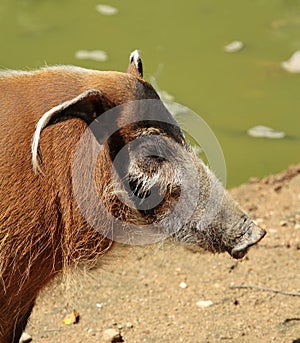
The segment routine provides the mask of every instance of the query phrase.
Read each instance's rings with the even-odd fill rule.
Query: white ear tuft
[[[137,65],[138,60],[141,60],[140,55],[138,50],[134,50],[130,55],[130,63],[134,62],[137,67]]]
[[[134,50],[130,55],[130,64],[134,63],[135,68],[142,78],[143,76],[143,67],[141,58],[138,50]]]

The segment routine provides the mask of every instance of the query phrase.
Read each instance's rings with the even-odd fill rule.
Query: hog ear
[[[40,147],[40,139],[42,131],[49,126],[74,118],[78,118],[82,120],[88,125],[89,125],[100,115],[113,107],[112,102],[103,95],[102,91],[92,89],[84,92],[78,96],[54,107],[45,113],[43,115],[38,122],[32,140],[32,144],[31,148],[33,169],[35,173],[39,172],[43,174],[41,166],[43,163]],[[101,133],[97,132],[97,139],[102,140]]]
[[[127,73],[128,73],[140,78],[143,78],[143,68],[142,61],[139,54],[138,50],[136,50],[131,53],[129,61],[130,61],[129,68],[128,66]]]

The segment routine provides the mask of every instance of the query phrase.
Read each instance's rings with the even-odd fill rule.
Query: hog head
[[[150,236],[156,240],[172,237],[181,242],[198,245],[214,253],[227,252],[234,258],[242,258],[250,247],[262,239],[265,234],[264,230],[255,225],[231,198],[216,177],[196,155],[187,142],[175,119],[166,108],[153,87],[142,78],[143,68],[139,54],[136,50],[130,57],[130,64],[127,71],[130,78],[136,78],[136,94],[135,101],[114,101],[100,88],[87,90],[78,96],[55,107],[43,115],[37,125],[32,144],[32,160],[35,171],[42,172],[42,155],[39,145],[42,131],[51,125],[74,118],[79,118],[89,126],[86,132],[94,137],[89,141],[95,148],[87,146],[85,152],[81,152],[81,159],[93,149],[96,155],[85,166],[81,165],[77,169],[91,169],[90,173],[75,173],[83,186],[77,192],[79,198],[90,199],[90,204],[85,203],[82,212],[94,229],[113,240],[118,240],[118,233],[127,231],[127,242],[136,243],[149,243]],[[99,221],[102,225],[102,230],[97,227]],[[106,228],[103,232],[103,222]],[[92,183],[90,187],[85,185]]]

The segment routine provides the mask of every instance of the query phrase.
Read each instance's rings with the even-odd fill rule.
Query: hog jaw
[[[266,231],[254,224],[253,224],[240,239],[238,243],[229,251],[228,251],[232,257],[236,259],[240,259],[245,256],[249,248],[257,243],[265,236],[266,232]]]

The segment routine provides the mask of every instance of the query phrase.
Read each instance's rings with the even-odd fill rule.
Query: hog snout
[[[257,243],[265,236],[266,232],[265,230],[261,228],[254,224],[250,226],[246,232],[240,238],[236,245],[230,250],[228,251],[232,257],[236,259],[240,259],[245,256],[249,248]]]

